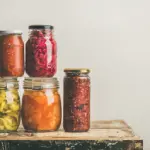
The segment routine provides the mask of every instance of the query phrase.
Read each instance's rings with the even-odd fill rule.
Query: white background
[[[55,26],[55,35],[58,45],[58,71],[56,76],[60,79],[61,85],[60,91],[62,96],[62,81],[64,74],[63,69],[67,67],[86,67],[91,68],[92,92],[91,102],[92,114],[91,113],[92,120],[109,119],[124,119],[144,140],[144,150],[149,150],[150,148],[150,98],[150,0],[0,0],[0,29],[19,29],[23,31],[23,38],[25,42],[28,37],[28,25],[33,24],[51,24]]]

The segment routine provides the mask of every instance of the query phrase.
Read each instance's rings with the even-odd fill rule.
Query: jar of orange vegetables
[[[29,78],[25,78],[24,83],[24,92],[22,104],[22,122],[24,127],[26,131],[36,131],[34,132],[43,131],[55,131],[59,128],[61,121],[61,105],[60,96],[58,91],[59,85],[57,78],[31,78],[27,77]]]

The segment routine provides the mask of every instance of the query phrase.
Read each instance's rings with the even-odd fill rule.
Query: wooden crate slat
[[[45,150],[49,149],[56,150],[105,150],[143,150],[143,140],[133,132],[132,128],[125,123],[124,121],[120,120],[114,120],[110,121],[93,121],[91,124],[91,128],[89,132],[77,133],[69,133],[65,132],[61,129],[55,132],[35,133],[30,133],[24,132],[24,130],[20,128],[18,132],[10,133],[0,133],[0,150]]]

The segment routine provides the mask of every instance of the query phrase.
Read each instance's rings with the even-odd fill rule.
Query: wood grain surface
[[[91,130],[90,128],[89,132],[73,133],[64,132],[63,129],[59,129],[58,131],[52,132],[33,133],[26,132],[25,133],[23,129],[19,129],[18,132],[8,133],[0,133],[0,140],[140,140],[140,137],[134,134],[133,130],[123,121],[121,120],[114,120],[112,121],[93,121],[91,124]]]

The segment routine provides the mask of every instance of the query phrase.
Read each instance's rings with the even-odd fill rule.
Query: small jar
[[[24,44],[22,38],[22,32],[20,31],[0,31],[0,76],[3,77],[21,77],[24,73]]]
[[[25,78],[24,83],[24,92],[22,104],[22,120],[24,128],[27,131],[31,131],[35,132],[40,131],[55,131],[59,128],[61,121],[61,105],[60,96],[58,91],[59,85],[57,78]]]
[[[66,69],[63,71],[67,74],[66,75],[64,78],[64,95],[63,104],[64,102],[63,111],[64,116],[63,119],[63,126],[65,131],[68,132],[84,132],[89,130],[90,126],[90,78],[88,74],[89,74],[90,70],[88,69]]]
[[[4,132],[15,131],[18,129],[20,122],[20,99],[18,91],[18,83],[17,78],[0,78],[0,132]]]
[[[51,77],[55,75],[57,68],[57,51],[56,42],[54,39],[53,30],[53,26],[49,25],[33,25],[29,26],[29,38],[26,44],[26,70],[27,74],[31,77]]]

